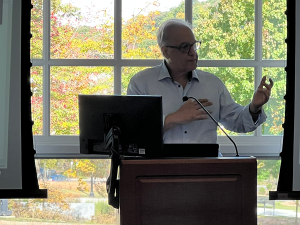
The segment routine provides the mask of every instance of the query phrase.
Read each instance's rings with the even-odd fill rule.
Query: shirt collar
[[[166,78],[170,78],[171,79],[170,75],[166,66],[166,63],[164,59],[161,65],[161,69],[159,75],[158,80],[162,80]],[[192,70],[194,71],[190,71],[192,72],[192,76],[191,79],[195,79],[199,81],[198,75],[197,74],[195,70]]]

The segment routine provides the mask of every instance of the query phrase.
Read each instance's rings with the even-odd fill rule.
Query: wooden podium
[[[222,157],[218,158],[194,158],[146,159],[122,159],[120,167],[120,225],[164,225],[169,224],[176,225],[221,224],[257,224],[257,165],[256,158],[252,157]]]

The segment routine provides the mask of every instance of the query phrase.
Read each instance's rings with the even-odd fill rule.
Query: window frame
[[[114,59],[50,59],[50,8],[51,10],[50,0],[43,0],[43,59],[31,59],[32,65],[43,67],[43,135],[35,135],[33,140],[35,148],[39,157],[69,157],[67,158],[81,157],[79,149],[79,136],[69,135],[71,136],[56,136],[50,135],[50,66],[109,66],[114,67],[114,94],[121,94],[121,79],[122,67],[130,66],[137,67],[147,67],[155,66],[161,63],[161,60],[137,59],[122,59],[122,45],[121,41],[122,27],[122,1],[118,0],[114,0]],[[272,60],[262,59],[262,8],[263,0],[255,0],[255,46],[254,59],[250,60],[198,60],[198,66],[205,67],[253,67],[255,72],[254,84],[256,90],[262,77],[262,70],[266,67],[279,67],[284,68],[286,65],[286,60]],[[282,147],[283,135],[273,136],[268,136],[262,135],[262,130],[259,126],[252,136],[231,136],[236,143],[240,155],[267,156],[279,156]],[[220,149],[224,156],[235,155],[234,145],[224,136],[219,136],[218,141]],[[192,24],[193,0],[185,0],[185,19]],[[100,157],[108,158],[105,156],[96,156]],[[84,157],[92,157],[86,155]]]

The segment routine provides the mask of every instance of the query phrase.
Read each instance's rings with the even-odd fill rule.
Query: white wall
[[[3,21],[1,26],[0,24],[0,69],[1,67],[0,74],[0,133],[0,168],[7,168],[7,160],[8,138],[8,131],[9,99],[9,93],[10,87],[9,89],[10,79],[10,50],[11,34],[12,14],[12,10],[11,3],[5,2],[0,8],[1,9],[4,5],[2,12],[0,12],[2,15],[2,19]]]
[[[0,189],[18,189],[22,188],[21,165],[21,80],[21,61],[20,57],[21,53],[21,0],[3,0],[3,12],[2,25],[0,25],[0,144]]]

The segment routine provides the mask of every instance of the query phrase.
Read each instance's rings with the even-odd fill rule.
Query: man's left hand
[[[269,78],[269,84],[266,83],[266,76],[264,76],[261,81],[261,82],[256,91],[254,94],[253,99],[250,105],[250,110],[252,113],[256,113],[259,112],[264,104],[267,103],[271,95],[271,90],[273,86],[273,82],[271,78]]]

